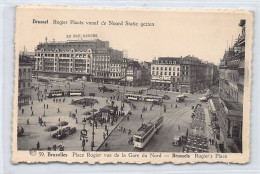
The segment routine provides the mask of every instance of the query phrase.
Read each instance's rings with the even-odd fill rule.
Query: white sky
[[[128,50],[128,57],[137,59],[140,61],[150,61],[155,57],[169,56],[170,57],[177,57],[189,55],[193,55],[203,60],[218,64],[223,55],[228,43],[231,44],[233,36],[233,43],[241,31],[241,27],[237,26],[241,19],[246,19],[247,14],[239,13],[214,13],[196,12],[192,13],[176,12],[164,12],[158,11],[154,12],[146,11],[128,11],[127,13],[123,11],[115,11],[107,10],[102,13],[97,10],[92,10],[88,11],[84,10],[63,10],[29,9],[20,9],[17,14],[19,15],[17,22],[17,47],[21,51],[26,47],[27,51],[33,51],[39,42],[44,42],[46,35],[50,42],[53,38],[57,41],[66,41],[66,34],[98,34],[99,39],[109,41],[112,48],[120,50]],[[84,21],[116,21],[135,21],[139,23],[144,22],[154,22],[155,27],[141,27],[111,26],[65,25],[55,25],[51,23],[53,19],[58,20],[67,20],[74,19]],[[39,24],[32,24],[32,19],[43,20],[48,19],[49,25]]]

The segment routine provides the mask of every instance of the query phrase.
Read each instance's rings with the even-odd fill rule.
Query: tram
[[[48,96],[48,98],[57,97],[63,97],[64,96],[64,92],[60,89],[56,89],[58,90],[51,90]]]
[[[127,93],[129,94],[124,94],[124,98],[128,100],[139,101],[150,102],[161,103],[163,102],[163,98],[161,96],[153,95],[147,95],[135,94]]]
[[[130,100],[138,101],[142,101],[142,95],[138,94],[124,94],[124,98]]]
[[[156,131],[160,129],[163,124],[163,116],[159,116],[161,117],[157,117],[151,120],[146,124],[144,124],[138,129],[137,133],[134,134],[133,139],[134,139],[133,142],[135,148],[138,148],[143,149],[144,147],[149,141],[155,133]]]
[[[67,93],[68,98],[70,96],[84,96],[84,90],[80,89],[71,89],[73,90],[69,90]]]

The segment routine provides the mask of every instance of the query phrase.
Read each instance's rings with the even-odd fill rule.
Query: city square
[[[245,40],[246,20],[238,19],[232,28],[237,35],[235,40],[225,48],[219,50],[219,63],[214,57],[214,64],[210,58],[205,56],[197,57],[185,51],[177,56],[165,45],[166,49],[157,52],[155,57],[151,56],[149,51],[139,51],[143,58],[130,56],[137,52],[128,45],[130,50],[121,48],[120,44],[116,46],[112,45],[109,40],[96,38],[91,40],[65,38],[67,40],[50,40],[46,35],[33,44],[34,51],[27,51],[25,47],[19,54],[18,92],[17,101],[18,106],[17,133],[17,150],[74,151],[148,152],[218,153],[242,153],[243,102],[244,94],[245,56]],[[150,60],[145,60],[146,53],[150,56]],[[202,48],[201,53],[205,52]]]

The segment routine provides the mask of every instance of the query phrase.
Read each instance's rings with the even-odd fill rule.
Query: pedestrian
[[[31,116],[34,116],[33,110],[31,113]]]
[[[105,141],[106,136],[105,132],[103,132],[103,138]]]
[[[27,125],[31,124],[29,123],[29,119],[27,119]]]
[[[175,109],[176,108],[178,107],[176,103]]]
[[[107,138],[108,136],[108,128],[106,132]]]
[[[43,125],[43,127],[46,127],[46,122],[44,120]]]
[[[131,135],[131,130],[129,128],[128,135]]]
[[[76,117],[76,124],[78,124],[78,119]]]
[[[106,141],[105,146],[106,151],[108,148],[108,143]]]
[[[48,103],[47,105],[47,110],[48,108]]]
[[[57,147],[55,143],[53,146],[53,149],[55,152]]]
[[[45,108],[45,103],[44,105],[44,110]]]
[[[38,140],[37,145],[37,150],[41,149],[40,148],[40,142]]]
[[[22,114],[24,114],[24,109],[22,107]]]
[[[77,114],[77,109],[75,109],[75,113]]]
[[[124,127],[123,132],[124,133],[126,133],[126,129]]]
[[[105,125],[105,131],[107,131],[107,125]]]
[[[60,123],[60,118],[58,120]]]
[[[32,112],[32,106],[30,107],[31,109]]]
[[[58,107],[57,113],[60,113],[60,109]]]
[[[83,137],[82,144],[82,151],[85,151],[85,139]]]
[[[180,125],[178,125],[178,131],[180,131]]]
[[[141,120],[142,118],[142,113],[140,116]]]

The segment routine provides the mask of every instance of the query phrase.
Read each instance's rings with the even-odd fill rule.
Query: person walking
[[[60,109],[58,107],[57,113],[60,113]]]
[[[142,113],[140,116],[141,120],[142,118]]]
[[[40,142],[38,140],[36,147],[37,145],[37,150],[41,149],[40,148]]]
[[[27,125],[31,124],[29,123],[29,119],[27,119]]]
[[[24,109],[22,107],[22,114],[24,114]]]
[[[106,139],[106,135],[104,131],[103,133],[103,139],[105,140]]]
[[[82,151],[85,151],[85,139],[83,137],[82,144]]]
[[[131,135],[131,130],[129,128],[128,135]]]
[[[47,105],[47,110],[48,108],[48,103]]]
[[[44,110],[45,108],[45,103],[44,105]]]
[[[180,131],[180,125],[178,125],[178,131]]]
[[[34,116],[34,112],[32,110],[31,115],[32,116]]]
[[[75,113],[77,114],[77,109],[75,109]]]

